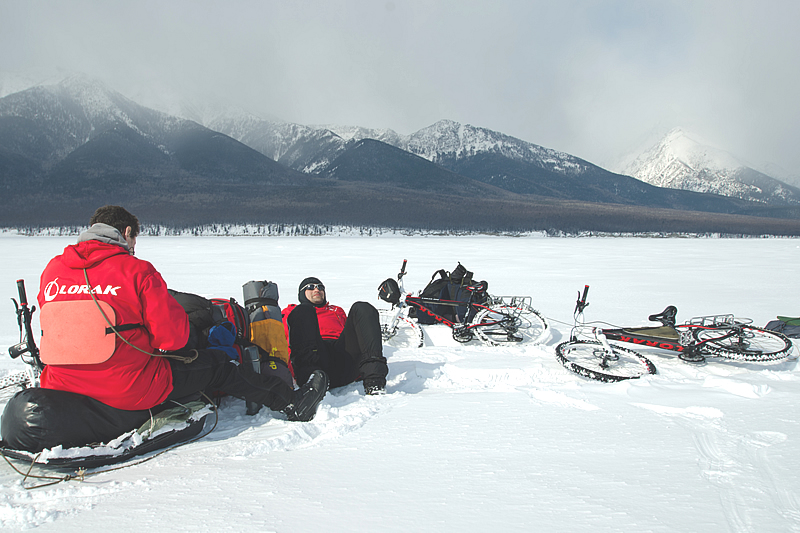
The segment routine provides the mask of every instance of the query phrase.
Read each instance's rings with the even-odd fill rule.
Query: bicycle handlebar
[[[27,301],[27,297],[25,288],[24,279],[20,279],[16,281],[20,300],[20,304],[23,306],[27,306],[28,302]]]
[[[35,306],[31,308],[28,307],[28,303],[27,296],[23,279],[19,279],[17,284],[20,301],[20,305],[17,311],[19,324],[21,332],[24,330],[25,340],[21,343],[9,349],[9,353],[13,359],[26,352],[30,353],[34,361],[35,366],[41,371],[44,367],[39,356],[39,351],[34,340],[31,321],[33,312],[36,310]],[[19,350],[11,350],[17,348]]]
[[[585,285],[582,296],[580,291],[578,291],[578,299],[576,305],[575,312],[578,313],[583,312],[584,309],[589,305],[586,301],[588,295],[589,285]]]
[[[405,274],[405,272],[407,261],[405,258],[404,261],[403,261],[400,273],[398,275],[398,280],[402,279],[402,278]]]

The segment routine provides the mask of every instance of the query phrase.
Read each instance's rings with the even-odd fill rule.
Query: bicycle
[[[26,370],[13,373],[0,379],[0,402],[4,403],[22,389],[38,386],[39,378],[43,365],[39,357],[39,352],[34,340],[31,323],[32,315],[36,310],[35,306],[29,308],[25,289],[24,280],[18,280],[17,284],[20,302],[12,298],[16,309],[17,320],[20,331],[20,342],[8,348],[9,355],[13,359],[19,358],[28,365]]]
[[[416,296],[405,290],[403,282],[407,261],[404,260],[396,282],[390,277],[379,286],[379,297],[385,301],[392,304],[392,308],[379,310],[383,342],[396,347],[422,347],[424,343],[424,333],[420,325],[408,315],[413,308],[417,314],[422,313],[452,329],[452,336],[458,343],[466,343],[476,338],[489,346],[497,346],[512,342],[543,343],[550,335],[550,326],[545,317],[531,306],[531,296],[493,296],[486,293],[484,282],[464,286],[470,294],[469,301],[443,300]],[[466,309],[460,322],[458,312],[454,312],[455,320],[451,320],[435,310],[440,308]]]
[[[677,307],[669,306],[660,313],[648,316],[649,321],[662,323],[659,327],[601,328],[587,325],[583,318],[589,286],[585,285],[582,296],[579,290],[574,315],[575,323],[569,340],[556,346],[556,357],[567,369],[585,377],[606,382],[614,382],[656,373],[655,365],[639,352],[610,342],[615,341],[651,348],[677,352],[679,358],[685,362],[697,364],[705,363],[707,357],[719,357],[741,361],[760,362],[775,361],[789,357],[793,346],[791,340],[779,333],[752,326],[750,319],[737,318],[731,314],[694,317],[684,324],[676,325]]]

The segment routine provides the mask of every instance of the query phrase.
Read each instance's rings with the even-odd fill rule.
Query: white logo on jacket
[[[122,286],[117,286],[107,285],[104,290],[100,285],[91,288],[85,284],[76,284],[68,286],[64,285],[59,285],[57,282],[58,278],[56,278],[45,286],[44,295],[45,302],[53,301],[59,295],[92,294],[97,294],[117,296],[117,291]]]

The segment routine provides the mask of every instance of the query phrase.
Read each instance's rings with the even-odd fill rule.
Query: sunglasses
[[[317,290],[325,292],[325,286],[321,283],[309,283],[303,287],[304,292],[305,291],[319,289]]]

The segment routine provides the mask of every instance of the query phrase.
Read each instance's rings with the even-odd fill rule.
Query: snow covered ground
[[[406,288],[421,289],[436,269],[453,269],[459,261],[488,283],[491,294],[532,294],[535,306],[551,319],[555,332],[547,345],[494,348],[456,344],[442,326],[425,326],[427,345],[421,349],[385,350],[391,372],[385,397],[365,397],[359,384],[330,392],[313,423],[288,423],[264,410],[254,417],[246,417],[244,402],[232,399],[224,402],[218,426],[208,437],[136,466],[26,492],[18,475],[0,465],[0,529],[75,532],[107,530],[232,531],[747,531],[800,531],[800,423],[796,410],[800,396],[800,372],[795,359],[766,366],[713,360],[702,366],[689,366],[667,352],[649,352],[659,374],[639,380],[610,384],[589,381],[568,372],[554,358],[554,345],[568,336],[578,289],[591,284],[587,319],[626,325],[646,325],[646,316],[674,303],[679,309],[678,318],[731,312],[763,325],[777,315],[800,316],[800,239],[712,239],[485,237],[141,237],[136,256],[153,262],[172,288],[210,296],[241,297],[241,285],[252,279],[271,279],[280,285],[282,306],[296,301],[296,286],[303,277],[316,274],[327,285],[329,300],[346,308],[357,299],[380,305],[376,289],[381,280],[396,274],[403,259],[409,259]],[[31,300],[37,292],[39,271],[75,237],[0,237],[0,301],[7,302],[0,325],[0,350],[18,341],[11,298],[16,296],[15,279],[25,278]],[[22,367],[1,353],[0,376]]]

